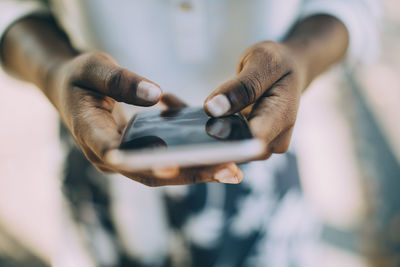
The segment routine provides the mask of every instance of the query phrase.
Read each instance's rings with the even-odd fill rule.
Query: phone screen
[[[187,107],[186,108],[164,111],[153,111],[138,113],[131,121],[127,127],[121,142],[120,149],[127,150],[137,150],[153,148],[168,148],[180,146],[210,144],[224,142],[228,142],[251,139],[252,135],[246,121],[240,115],[236,114],[220,118],[212,118],[207,115],[202,108]]]

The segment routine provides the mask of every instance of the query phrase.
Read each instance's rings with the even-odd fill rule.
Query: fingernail
[[[219,119],[219,118],[214,122],[213,122],[209,128],[208,133],[212,136],[223,139],[225,139],[229,137],[231,130],[231,128],[229,122],[224,121],[224,118]]]
[[[236,184],[240,182],[239,181],[238,178],[234,175],[230,169],[226,168],[221,170],[220,170],[214,175],[214,179],[222,183],[232,184]]]
[[[161,92],[160,88],[151,83],[145,81],[141,81],[138,85],[136,93],[137,97],[138,97],[146,101],[153,102],[157,100],[161,96]]]
[[[231,106],[231,105],[228,99],[225,95],[220,94],[215,96],[207,102],[206,103],[207,110],[212,114],[210,115],[217,117],[223,115],[230,110]]]

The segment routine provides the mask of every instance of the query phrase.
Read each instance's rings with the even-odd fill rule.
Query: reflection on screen
[[[155,111],[140,113],[136,116],[128,126],[124,135],[120,148],[123,149],[137,149],[169,147],[185,145],[204,144],[250,139],[252,136],[246,122],[237,114],[221,118],[212,118],[207,115],[202,108],[182,108],[184,109],[170,110],[165,112]]]

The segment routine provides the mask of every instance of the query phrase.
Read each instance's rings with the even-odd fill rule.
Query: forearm
[[[349,39],[348,33],[346,27],[337,19],[333,17],[325,15],[318,15],[306,19],[297,24],[289,34],[284,42],[294,53],[299,61],[301,62],[305,72],[305,87],[317,76],[323,72],[333,64],[343,58],[347,50]]]
[[[1,54],[5,70],[11,74],[23,80],[33,83],[38,86],[54,105],[56,91],[52,91],[47,85],[48,79],[52,72],[58,64],[71,58],[78,53],[73,49],[64,33],[59,29],[54,21],[50,18],[41,18],[32,17],[23,19],[11,26],[5,35],[1,44]]]

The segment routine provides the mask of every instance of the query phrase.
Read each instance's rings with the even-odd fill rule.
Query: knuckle
[[[108,89],[109,92],[107,92],[113,95],[113,96],[117,98],[121,97],[122,92],[121,87],[121,81],[124,72],[123,69],[115,69],[109,71],[106,76],[104,87]]]
[[[272,54],[271,51],[276,51],[276,46],[278,45],[274,42],[270,41],[264,41],[266,42],[259,43],[252,46],[248,51],[248,55],[247,55],[249,59],[262,59]]]
[[[84,66],[89,67],[95,65],[99,60],[103,58],[103,56],[101,56],[99,52],[89,52],[85,54],[84,53],[83,58]]]
[[[77,63],[74,66],[73,72],[73,76],[75,81],[79,81],[83,78],[89,76],[94,67],[98,61],[96,57],[97,56],[92,55],[96,52],[90,52],[84,54],[80,56],[76,59]]]
[[[92,52],[88,52],[81,55],[76,58],[76,63],[74,66],[73,72],[76,74],[73,76],[79,80],[82,76],[84,78],[90,75],[91,73],[100,62],[109,61],[113,61],[113,59],[107,54],[102,52],[94,51]]]
[[[288,65],[285,59],[289,57],[283,55],[282,46],[275,42],[267,41],[256,45],[251,51],[248,57],[251,60],[258,63],[264,71],[264,75],[271,75],[282,74],[285,70]]]
[[[261,90],[261,84],[259,79],[255,76],[251,77],[247,77],[239,81],[241,85],[241,89],[240,91],[241,99],[243,100],[248,104],[252,103],[256,100],[257,92]]]

